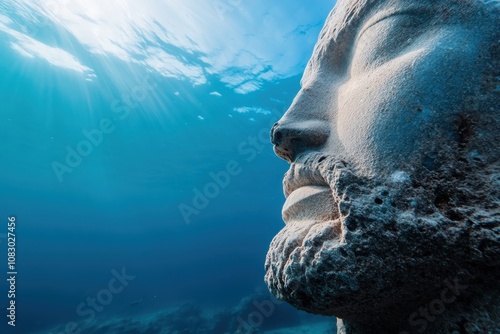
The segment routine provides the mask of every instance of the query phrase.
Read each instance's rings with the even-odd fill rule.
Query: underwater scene
[[[264,281],[266,252],[273,237],[284,225],[281,214],[284,201],[282,178],[290,165],[274,154],[269,131],[288,108],[300,87],[300,80],[321,29],[336,1],[148,0],[49,0],[45,1],[3,0],[0,4],[0,185],[1,333],[43,334],[114,333],[184,333],[223,334],[227,333],[306,334],[336,333],[336,319],[301,312],[271,295]]]

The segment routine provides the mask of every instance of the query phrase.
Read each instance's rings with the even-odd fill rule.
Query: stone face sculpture
[[[292,164],[283,181],[286,202],[283,208],[284,227],[272,241],[266,260],[266,282],[274,296],[308,312],[338,317],[339,333],[500,333],[500,200],[499,127],[500,79],[500,0],[340,0],[329,16],[301,81],[302,88],[289,109],[272,130],[271,137],[277,155]]]

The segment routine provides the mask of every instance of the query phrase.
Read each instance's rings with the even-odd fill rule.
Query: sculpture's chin
[[[327,260],[330,265],[335,265],[333,259],[342,245],[341,238],[342,233],[341,220],[337,219],[328,221],[305,221],[288,223],[275,237],[272,242],[267,256],[266,267],[266,280],[272,293],[279,298],[301,309],[315,313],[326,314],[313,306],[325,297],[316,287],[323,285],[341,270],[341,268],[331,268],[322,275],[318,275],[317,269],[324,267]],[[336,296],[329,296],[330,301],[334,300]],[[330,260],[325,259],[330,256]],[[305,301],[309,301],[308,306]]]
[[[316,314],[352,318],[357,313],[364,313],[391,308],[394,301],[404,296],[409,300],[417,290],[424,290],[433,284],[438,285],[443,282],[424,279],[428,265],[437,259],[428,259],[431,255],[418,254],[418,245],[410,250],[403,251],[398,245],[403,239],[411,237],[405,233],[395,233],[388,231],[383,231],[384,227],[364,229],[365,223],[384,226],[384,221],[361,220],[353,215],[339,219],[323,222],[317,221],[287,224],[275,237],[271,243],[266,262],[266,281],[272,293],[278,298],[285,301],[302,310]],[[405,252],[421,259],[413,263],[405,263],[410,257]],[[412,236],[416,237],[419,229],[410,227]],[[352,231],[347,228],[348,224],[361,227]]]
[[[388,312],[404,312],[418,305],[422,298],[430,297],[442,288],[443,281],[462,275],[473,275],[473,271],[467,263],[471,262],[471,226],[464,221],[454,221],[441,214],[435,207],[435,194],[423,188],[414,186],[406,174],[399,172],[385,181],[361,180],[347,184],[337,180],[330,185],[338,204],[338,219],[321,220],[316,217],[289,222],[274,238],[267,254],[265,279],[271,292],[278,298],[308,312],[325,315],[332,315],[346,319],[376,317]]]
[[[341,246],[341,241],[342,229],[340,219],[322,222],[320,221],[306,221],[291,223],[287,224],[272,241],[268,254],[266,264],[268,271],[266,278],[270,282],[278,277],[287,277],[286,282],[278,283],[278,294],[284,286],[280,283],[290,284],[294,279],[298,278],[298,273],[294,273],[295,270],[303,270],[307,271],[309,267],[314,267],[318,265],[321,260],[320,256],[326,251],[330,252],[335,249]],[[289,290],[290,286],[286,289]]]
[[[357,278],[347,271],[346,245],[342,236],[342,226],[341,219],[326,221],[306,221],[288,223],[275,237],[272,242],[267,256],[266,267],[266,281],[271,291],[276,297],[289,303],[300,309],[317,314],[330,315],[336,315],[346,299],[354,292],[359,290],[359,284]]]

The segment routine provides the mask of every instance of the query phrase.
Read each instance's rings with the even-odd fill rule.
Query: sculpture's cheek
[[[399,156],[411,154],[415,143],[418,139],[420,131],[421,108],[418,104],[416,91],[421,89],[409,84],[413,75],[412,64],[420,58],[425,51],[418,50],[396,59],[374,70],[351,79],[338,89],[338,103],[333,126],[336,130],[339,142],[335,143],[331,142],[330,145],[340,145],[349,156],[349,160],[356,164],[358,168],[370,174],[374,171],[379,172],[388,165],[395,163]]]
[[[467,83],[473,80],[473,62],[478,53],[473,38],[457,31],[443,31],[433,35],[433,38],[374,69],[354,76],[338,88],[337,103],[332,109],[332,125],[338,137],[328,143],[330,150],[347,152],[348,159],[368,174],[389,172],[401,167],[414,159],[420,162],[425,150],[439,142],[449,142],[453,137],[453,124],[467,95]],[[462,50],[457,46],[461,43],[468,45]]]

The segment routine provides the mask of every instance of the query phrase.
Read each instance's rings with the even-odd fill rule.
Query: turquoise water
[[[238,0],[216,1],[93,1],[64,0],[39,3],[9,0],[0,3],[0,176],[0,253],[2,277],[7,277],[7,217],[16,218],[16,297],[7,299],[8,286],[2,278],[0,297],[2,308],[1,333],[176,333],[234,333],[239,327],[242,333],[257,333],[300,325],[311,326],[326,319],[309,316],[272,299],[263,282],[265,256],[271,239],[283,225],[280,215],[283,200],[281,179],[288,166],[274,155],[268,136],[271,125],[283,114],[297,92],[301,74],[333,1],[254,1],[250,4]],[[7,324],[10,300],[15,300],[15,327]]]

